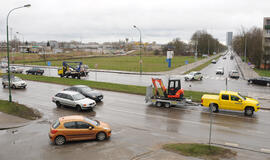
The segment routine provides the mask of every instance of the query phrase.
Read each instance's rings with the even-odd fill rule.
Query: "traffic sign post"
[[[189,63],[187,59],[185,62],[186,68],[186,73],[187,71],[187,64]]]

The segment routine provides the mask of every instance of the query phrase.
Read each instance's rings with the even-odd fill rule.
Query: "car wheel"
[[[80,79],[80,76],[77,76],[77,79]]]
[[[170,108],[170,103],[165,103],[164,107],[165,105],[165,108]]]
[[[61,103],[58,101],[57,100],[56,105],[59,109],[61,107]]]
[[[218,105],[214,104],[210,104],[210,110],[211,108],[212,112],[216,113],[219,112],[218,107]]]
[[[81,106],[77,105],[76,108],[77,111],[80,112],[82,111]]]
[[[11,88],[16,89],[16,86],[13,84]]]
[[[61,145],[65,144],[66,140],[64,136],[58,136],[54,139],[56,140],[54,141],[56,145]]]
[[[254,111],[255,110],[251,107],[246,107],[245,110],[245,115],[248,116],[252,116]]]
[[[159,107],[163,106],[162,105],[162,103],[160,102],[156,102],[156,106]]]
[[[60,77],[63,77],[62,73],[61,75],[60,73]]]
[[[98,141],[102,141],[106,139],[106,134],[103,132],[99,132],[96,137],[96,138]]]
[[[251,80],[248,82],[251,84],[254,82]]]
[[[5,88],[6,87],[3,83],[3,88]]]
[[[267,83],[268,88],[270,85],[270,83]]]

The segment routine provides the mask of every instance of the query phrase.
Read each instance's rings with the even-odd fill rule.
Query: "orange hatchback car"
[[[58,145],[62,145],[67,141],[88,140],[92,139],[96,139],[100,141],[104,140],[110,137],[111,135],[111,129],[109,125],[103,122],[95,120],[92,120],[82,116],[66,116],[60,118],[54,123],[52,125],[50,129],[49,136],[50,140],[55,144]]]

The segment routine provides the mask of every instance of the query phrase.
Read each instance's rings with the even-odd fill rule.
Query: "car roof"
[[[62,91],[58,93],[62,93],[72,95],[80,94],[80,93],[73,91]]]
[[[60,122],[64,122],[78,120],[83,120],[84,118],[84,116],[78,115],[71,115],[73,116],[68,116],[60,117],[59,120]]]
[[[223,90],[219,92],[222,94],[227,94],[234,95],[238,95],[238,92],[230,91],[225,91]]]

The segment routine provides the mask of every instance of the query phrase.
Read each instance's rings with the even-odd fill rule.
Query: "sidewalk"
[[[252,67],[251,69],[249,65],[248,67],[248,64],[242,61],[240,57],[236,54],[235,55],[235,59],[239,69],[243,77],[243,79],[247,80],[251,78],[259,77],[258,73],[253,70]]]
[[[13,128],[14,128],[26,125],[29,121],[30,123],[30,120],[26,120],[26,119],[11,115],[1,112],[0,113],[0,130],[8,129]]]

